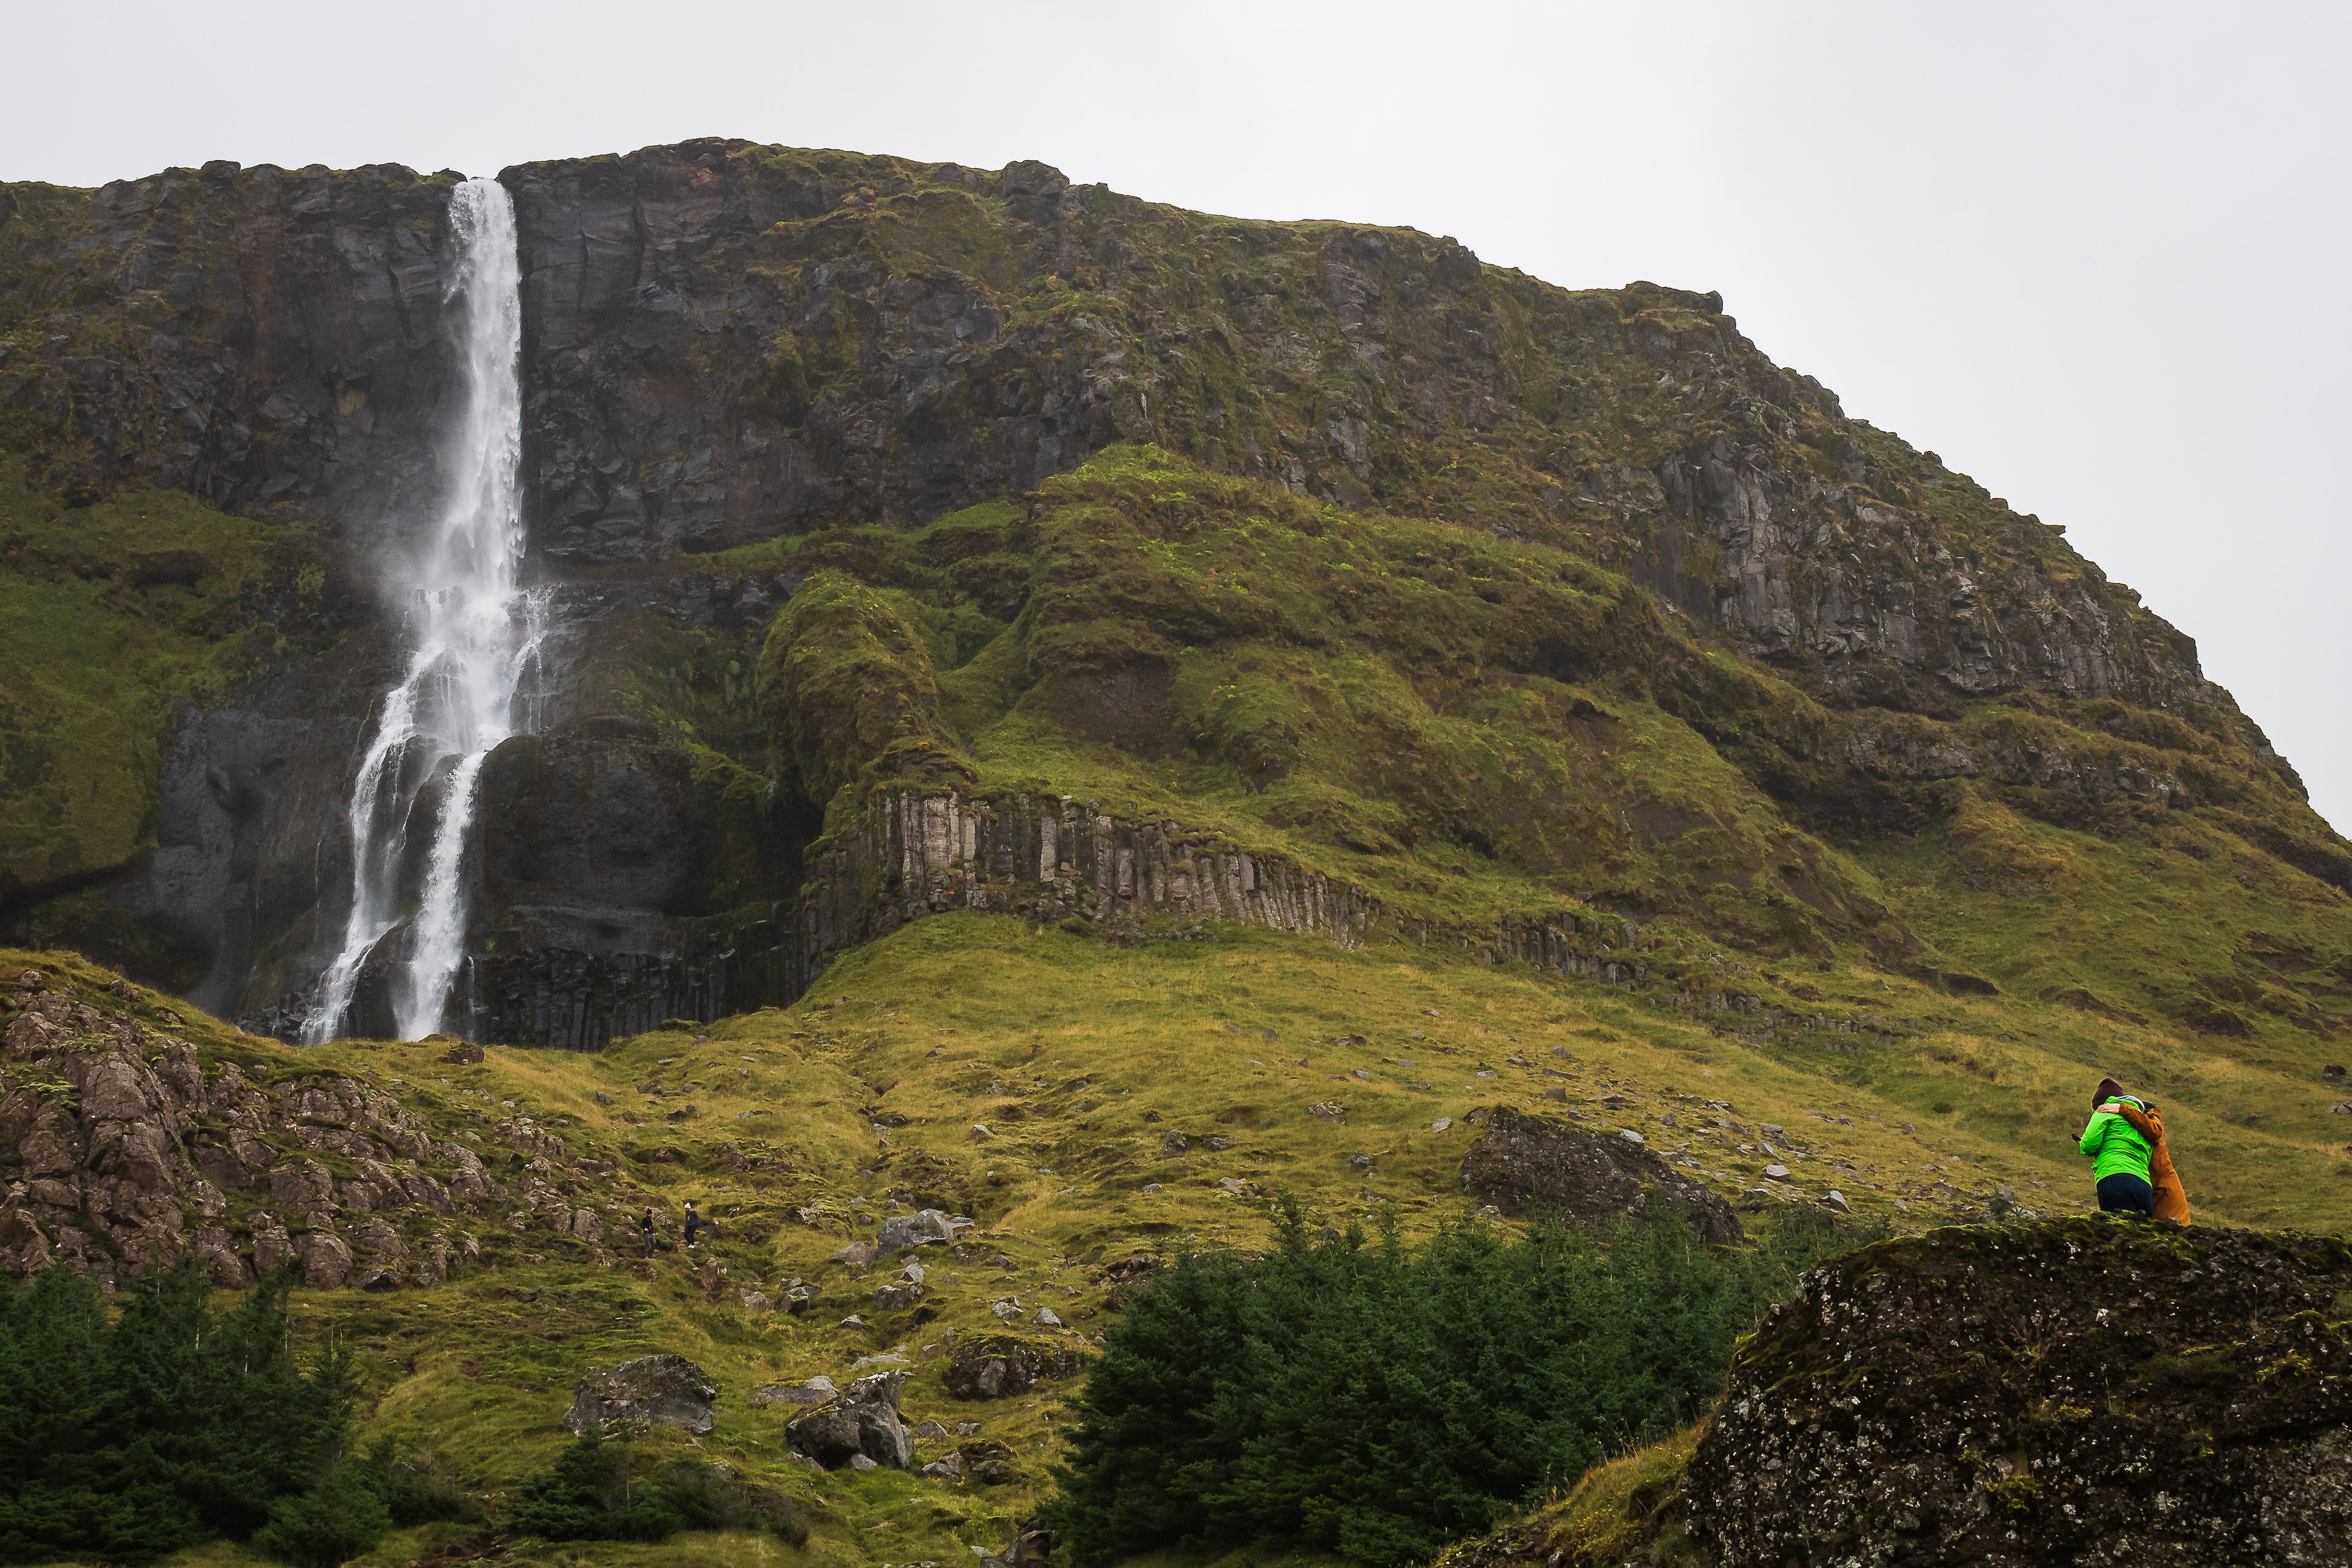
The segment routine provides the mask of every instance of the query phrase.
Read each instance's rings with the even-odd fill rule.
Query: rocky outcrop
[[[700,1436],[714,1428],[717,1390],[700,1368],[678,1354],[664,1352],[635,1359],[581,1379],[575,1400],[564,1415],[564,1426],[577,1435],[593,1429],[606,1434],[634,1426],[669,1426]]]
[[[1718,1246],[1737,1245],[1744,1234],[1731,1205],[1702,1183],[1686,1178],[1636,1140],[1613,1131],[1591,1131],[1494,1106],[1489,1111],[1486,1131],[1463,1158],[1463,1183],[1477,1201],[1515,1217],[1550,1213],[1585,1226],[1643,1225],[1665,1215],[1675,1215],[1703,1239]]]
[[[969,1229],[972,1222],[963,1219],[959,1226],[958,1218],[938,1209],[923,1209],[910,1215],[893,1215],[883,1221],[873,1242],[877,1256],[886,1256],[928,1245],[952,1243],[961,1229]]]
[[[1077,917],[1094,921],[1162,915],[1182,920],[1217,919],[1324,935],[1350,947],[1360,942],[1372,908],[1353,887],[1233,847],[1203,842],[1174,823],[1121,819],[1084,802],[1024,795],[998,798],[903,794],[878,797],[868,805],[863,830],[812,861],[797,921],[798,966],[812,974],[830,954],[926,914],[954,909],[1007,910],[1036,920]]]
[[[1896,1563],[2026,1565],[2121,1562],[2158,1564],[2352,1563],[2352,1249],[2345,1240],[2095,1220],[1937,1232],[1867,1247],[1814,1272],[1737,1358],[1721,1409],[1693,1458],[1683,1493],[1688,1529],[1723,1568]]]
[[[289,1261],[310,1286],[384,1289],[436,1285],[480,1249],[468,1229],[519,1199],[523,1225],[577,1237],[573,1182],[545,1157],[562,1146],[527,1124],[505,1123],[501,1133],[539,1155],[516,1189],[501,1188],[472,1148],[435,1138],[383,1090],[334,1073],[301,1073],[272,1079],[143,1024],[114,997],[94,998],[27,970],[0,1000],[0,1271],[21,1277],[60,1263],[88,1270],[110,1289],[124,1276],[194,1259],[224,1289],[247,1285]]]

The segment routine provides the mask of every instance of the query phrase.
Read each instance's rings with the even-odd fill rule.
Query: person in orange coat
[[[2185,1226],[2191,1224],[2191,1213],[2183,1184],[2171,1157],[2162,1121],[2156,1106],[2143,1098],[2126,1095],[2116,1079],[2104,1079],[2095,1096],[2095,1109],[2122,1117],[2149,1147],[2149,1183],[2154,1191],[2153,1216],[2160,1220],[2171,1220]]]

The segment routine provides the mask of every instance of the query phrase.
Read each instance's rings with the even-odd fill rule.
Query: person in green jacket
[[[2080,1152],[2093,1159],[2097,1195],[2102,1211],[2154,1217],[2155,1193],[2151,1179],[2152,1145],[2119,1111],[2124,1104],[2145,1112],[2145,1102],[2126,1093],[2116,1079],[2104,1079],[2094,1096],[2092,1115],[2079,1141]]]

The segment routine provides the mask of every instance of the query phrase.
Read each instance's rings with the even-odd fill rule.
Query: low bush
[[[636,1480],[626,1444],[605,1440],[592,1428],[560,1452],[551,1471],[524,1481],[503,1520],[509,1533],[549,1541],[603,1540],[662,1541],[682,1530],[763,1530],[797,1545],[806,1541],[807,1528],[790,1501],[777,1489],[748,1483],[725,1468],[679,1458],[659,1467],[649,1480]]]

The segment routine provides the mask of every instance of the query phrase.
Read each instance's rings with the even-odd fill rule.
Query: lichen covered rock
[[[2352,1245],[2338,1239],[2076,1219],[2029,1226],[1941,1230],[1864,1249],[1815,1271],[1737,1360],[1721,1411],[1695,1455],[1683,1494],[1691,1534],[1713,1550],[1718,1568],[2081,1563],[2352,1563]]]

